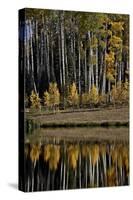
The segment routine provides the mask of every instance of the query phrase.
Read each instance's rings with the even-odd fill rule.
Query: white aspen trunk
[[[68,59],[67,50],[66,39],[65,41],[65,59],[66,73],[66,86],[68,86],[69,81],[68,68]]]
[[[78,87],[79,91],[79,96],[81,93],[81,79],[80,81],[81,75],[81,62],[80,58],[81,60],[80,49],[80,40],[79,38],[78,45],[78,52],[79,50],[78,55],[78,59],[79,63],[78,68],[78,85],[79,89]]]
[[[101,63],[100,61],[100,67],[99,80],[99,86],[100,92],[102,88],[102,84],[103,72],[103,53],[100,53],[100,59]]]
[[[63,189],[65,189],[66,185],[66,166],[65,159],[64,159],[63,166]],[[64,157],[66,156],[66,146],[64,146]]]
[[[89,169],[90,181],[90,187],[92,184],[92,180],[93,182],[92,177],[92,163],[91,154],[90,157],[90,162]]]
[[[41,30],[41,42],[42,40],[40,47],[40,56],[41,54],[40,58],[40,62],[39,75],[39,80],[41,80],[41,77],[42,71],[44,67],[44,43],[43,30]]]
[[[34,61],[33,52],[32,39],[32,29],[31,31],[32,27],[30,19],[29,21],[29,33],[30,37],[29,35],[30,39],[30,47],[31,53],[30,51],[31,55],[31,64],[32,76],[33,84],[35,93],[37,93],[36,84],[35,85],[34,74]]]
[[[86,177],[85,184],[86,189],[88,186],[88,170],[87,161],[87,157],[84,159],[86,160],[85,165],[85,179]]]
[[[92,76],[91,69],[91,56],[92,50],[91,49],[91,45],[90,45],[89,58],[89,72],[88,79],[88,83],[89,89],[88,87],[89,93],[92,87],[91,84],[91,74]],[[90,31],[88,31],[88,36],[90,44],[91,43],[91,40]]]
[[[37,68],[37,77],[39,73],[39,64],[40,66],[39,57],[39,50],[38,37],[38,23],[36,20],[35,29],[36,27],[35,31],[36,43],[36,54]]]
[[[96,80],[95,78],[96,82],[96,87],[99,92],[98,81],[98,45],[96,48]]]
[[[121,61],[118,65],[118,81],[120,85],[121,83],[121,74],[122,64]]]
[[[106,60],[105,60],[107,48],[107,38],[106,36],[105,46],[104,55],[103,59],[104,57],[103,67],[104,65],[103,70],[103,76],[102,89],[102,94],[103,96],[106,92]],[[106,23],[105,31],[107,31],[107,25]]]
[[[91,62],[90,66],[91,70],[91,86],[95,86],[94,85],[94,72],[92,60],[93,54],[93,50],[94,49],[90,48],[90,54]],[[89,88],[91,89],[93,87]]]
[[[105,60],[106,50],[105,48],[104,57],[104,62],[103,75],[102,89],[102,95],[104,95],[106,91],[106,61]]]
[[[64,160],[63,171],[63,189],[65,189],[66,179],[66,165]]]
[[[106,157],[105,153],[102,157],[103,159],[104,173],[104,183],[106,187],[107,185],[107,177],[106,164]]]
[[[62,189],[62,181],[63,173],[62,175],[63,171],[63,162],[61,160],[61,165],[60,178],[60,189]]]
[[[34,189],[34,166],[33,168],[32,171],[33,169],[32,174],[32,185],[31,190],[33,193]]]
[[[95,176],[95,165],[93,163],[92,168],[92,185],[94,188]]]
[[[68,189],[69,184],[68,186],[69,182],[69,160],[68,158],[67,167],[67,172],[66,185],[66,189]]]
[[[28,175],[27,186],[27,192],[30,192],[30,179]]]
[[[49,36],[47,32],[46,34],[46,46],[47,60],[47,70],[48,82],[50,82],[50,69],[49,56]]]
[[[73,44],[73,60],[74,74],[74,81],[76,84],[76,78],[77,80],[76,75],[76,65],[75,58],[76,60],[75,55],[75,35],[74,33]]]
[[[111,87],[111,83],[109,79],[108,80],[108,100],[110,103],[111,99],[110,100],[111,97],[111,93],[110,95]]]
[[[92,88],[94,85],[94,68],[92,60],[93,62],[93,48],[91,46],[90,51],[91,63],[91,82]],[[93,32],[91,35],[91,45],[92,45]]]
[[[92,63],[91,70],[91,80],[92,84],[90,85],[94,86],[94,72],[93,65]]]
[[[51,69],[52,79],[55,79],[54,68],[54,57],[53,46],[52,44],[51,51]]]
[[[96,172],[97,176],[97,187],[99,187],[99,161],[97,160],[96,167],[96,171],[97,173]]]
[[[62,59],[62,75],[63,79],[62,77],[63,81],[63,91],[65,88],[65,61],[64,48],[65,50],[64,45],[65,47],[64,42],[64,13],[62,13],[61,18],[61,45]]]
[[[85,92],[87,92],[87,67],[86,54],[86,46],[85,49],[85,56],[84,60],[85,64],[84,62],[85,70]]]
[[[51,32],[51,75],[52,75],[51,79],[54,80],[55,80],[54,66],[54,55],[53,42],[53,35]]]
[[[25,60],[27,60],[27,69],[28,75],[30,72],[30,68],[29,55],[29,49],[30,51],[29,46],[29,34],[27,29],[29,28],[27,28],[28,24],[26,21],[26,31],[25,29],[26,33],[25,44],[25,51],[26,55],[25,56]]]
[[[79,155],[79,188],[81,188],[81,152]]]
[[[90,92],[92,87],[91,84],[91,74],[92,76],[91,69],[91,64],[89,64],[89,79],[88,77],[89,81],[89,92]]]
[[[61,49],[60,38],[60,34],[58,34],[58,39],[59,53],[59,69],[60,77],[60,81],[61,91],[63,87],[62,73],[61,60]]]

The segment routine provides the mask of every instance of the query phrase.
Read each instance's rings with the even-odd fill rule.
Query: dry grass
[[[29,119],[33,119],[36,123],[43,124],[53,124],[74,123],[72,124],[81,123],[100,122],[122,122],[128,122],[129,120],[129,108],[127,107],[125,108],[120,108],[114,109],[116,108],[109,109],[105,108],[101,110],[88,111],[76,112],[60,113],[52,114],[36,115],[38,116],[31,115],[27,115],[28,120]]]

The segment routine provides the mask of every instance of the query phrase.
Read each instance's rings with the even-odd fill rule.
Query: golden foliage
[[[105,155],[106,153],[106,145],[105,144],[101,144],[100,147],[100,153],[101,155]]]
[[[49,101],[51,106],[59,105],[60,101],[60,95],[57,85],[57,83],[50,83],[49,86],[49,92],[50,100]]]
[[[49,162],[49,166],[50,170],[56,170],[60,159],[60,146],[58,145],[49,144],[45,146],[44,149],[44,160],[47,162]]]
[[[111,152],[111,156],[113,164],[117,163],[118,158],[119,156],[118,149],[117,148],[113,148],[113,150],[112,148],[110,154]]]
[[[99,101],[99,96],[98,91],[95,85],[93,85],[90,91],[91,92],[85,93],[83,93],[82,96],[82,104],[92,104],[96,105]]]
[[[40,150],[40,146],[38,145],[33,144],[31,148],[30,155],[31,160],[33,163],[38,160],[39,160]]]
[[[92,146],[91,149],[91,150],[92,164],[95,165],[99,158],[99,154],[100,150],[99,152],[100,148],[99,150],[99,145],[96,144]]]
[[[127,174],[129,170],[129,151],[128,147],[124,147],[122,150],[122,157],[123,165],[125,166]]]
[[[50,158],[50,151],[51,145],[49,144],[45,146],[44,149],[44,160],[47,162]]]
[[[91,152],[91,151],[88,145],[83,145],[81,151],[83,157],[87,157]]]
[[[124,30],[123,25],[125,23],[121,22],[111,22],[112,27],[111,27],[113,32],[117,33],[118,32],[122,32],[120,31]]]
[[[57,86],[57,83],[53,82],[55,83],[50,83],[49,86],[49,90],[44,92],[44,96],[43,97],[44,101],[44,105],[46,105],[48,107],[53,106],[54,107],[58,105],[59,105],[60,101],[60,95],[59,90]]]
[[[111,153],[111,156],[113,165],[117,164],[118,168],[120,169],[124,166],[125,166],[127,173],[129,169],[129,155],[128,151],[129,152],[128,148],[124,146],[124,148],[122,145],[118,145],[118,146],[112,149],[110,153]]]
[[[93,85],[89,94],[89,103],[93,104],[97,104],[99,100],[99,96],[98,91],[95,85]]]
[[[114,50],[112,51],[119,50],[122,46],[122,39],[121,38],[114,35],[113,35],[111,39],[110,40],[110,44],[111,46],[110,50]]]
[[[115,55],[114,52],[110,51],[110,53],[106,53],[105,58],[105,59],[107,66],[113,66],[114,64],[115,59]]]
[[[113,81],[114,81],[115,70],[114,69],[115,56],[114,52],[110,51],[110,53],[106,53],[105,58],[107,69],[107,73],[106,71],[107,75],[108,76],[106,76],[108,80]]]
[[[106,103],[107,95],[105,94],[103,95],[99,95],[99,103],[103,104]]]
[[[32,90],[30,97],[31,107],[34,108],[41,108],[40,100],[39,96],[40,95],[36,93]]]
[[[114,167],[110,167],[107,171],[107,182],[108,186],[115,186],[116,184],[116,177],[115,168]]]
[[[70,85],[69,90],[69,92],[67,100],[69,104],[74,106],[79,104],[79,96],[77,90],[76,85],[73,81],[72,85]]]
[[[107,76],[106,76],[108,80],[110,80],[112,82],[115,80],[113,74],[114,73],[111,73],[108,69],[107,74]]]
[[[114,103],[121,103],[128,102],[129,98],[129,85],[127,80],[124,84],[123,82],[123,84],[118,82],[116,87],[114,86],[113,86],[111,91],[112,101]]]
[[[57,83],[53,82],[55,83],[50,83],[49,86],[50,102],[50,104],[53,105],[59,105],[60,101],[60,95],[57,85]]]
[[[89,103],[89,93],[83,93],[82,96],[82,104],[84,105]]]
[[[50,95],[47,91],[45,92],[44,93],[44,97],[43,95],[44,101],[44,106],[45,104],[48,108],[50,104]]]
[[[74,170],[75,170],[77,166],[77,162],[79,154],[79,146],[77,145],[70,145],[67,149],[68,157],[70,165],[73,169]]]

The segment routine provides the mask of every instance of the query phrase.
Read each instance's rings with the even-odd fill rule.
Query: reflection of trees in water
[[[129,181],[129,153],[128,144],[111,144],[85,143],[81,142],[72,144],[63,142],[59,144],[54,144],[48,143],[43,145],[35,144],[25,144],[25,185],[23,186],[25,191],[32,191],[64,189],[78,188],[99,187],[109,186],[128,185]]]

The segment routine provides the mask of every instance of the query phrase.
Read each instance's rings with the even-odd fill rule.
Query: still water
[[[77,138],[73,140],[69,139],[63,139],[63,136],[59,141],[59,137],[53,137],[43,136],[38,140],[33,135],[40,132],[42,136],[41,129],[36,129],[34,134],[25,141],[25,184],[21,186],[26,192],[33,191],[39,191],[52,190],[67,189],[86,188],[97,187],[116,186],[129,185],[129,146],[128,141],[120,140],[96,140]],[[114,132],[119,130],[119,128],[111,130]],[[92,132],[96,132],[94,128]],[[109,130],[104,129],[105,132]],[[34,138],[33,141],[31,138]]]

